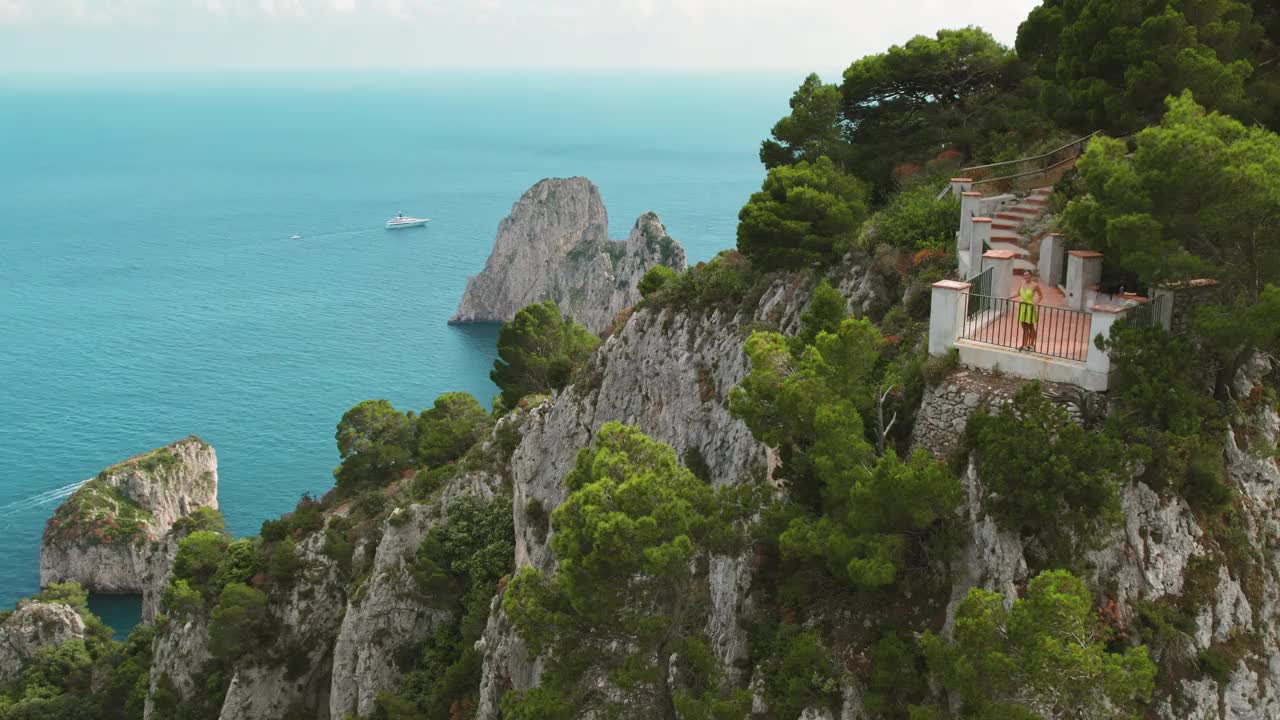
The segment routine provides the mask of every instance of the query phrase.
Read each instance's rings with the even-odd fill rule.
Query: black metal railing
[[[1127,309],[1116,321],[1115,326],[1137,328],[1150,328],[1161,324],[1163,304],[1166,299],[1166,296],[1159,296],[1145,302],[1137,304]]]
[[[991,308],[986,301],[991,293],[993,272],[993,268],[988,268],[982,272],[966,281],[970,286],[968,299],[966,305],[966,317],[970,317],[978,313],[985,312]]]
[[[966,308],[973,308],[975,303],[985,307],[982,311],[966,316],[959,335],[960,339],[1069,360],[1084,362],[1088,357],[1091,322],[1090,313],[1063,308],[1022,302],[1017,299],[982,296],[975,297],[971,291],[966,299]]]

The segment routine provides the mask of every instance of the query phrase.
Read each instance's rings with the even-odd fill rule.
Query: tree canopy
[[[1221,357],[1223,370],[1219,386],[1233,375],[1244,353],[1255,347],[1272,348],[1280,338],[1280,298],[1268,287],[1280,283],[1280,239],[1272,230],[1280,219],[1280,135],[1256,126],[1248,127],[1220,112],[1208,112],[1187,93],[1170,100],[1163,121],[1137,134],[1132,155],[1122,141],[1098,137],[1078,163],[1083,192],[1063,212],[1068,232],[1106,254],[1108,265],[1131,274],[1146,285],[1208,277],[1220,281],[1220,304],[1203,309],[1196,328],[1211,341],[1206,345]]]
[[[1006,597],[978,588],[971,589],[957,609],[951,642],[927,632],[922,642],[930,667],[946,688],[963,702],[963,717],[998,718],[1139,718],[1139,703],[1149,699],[1154,686],[1155,665],[1149,658],[1144,645],[1113,653],[1106,647],[1111,635],[1092,608],[1092,597],[1082,581],[1064,570],[1041,573],[1029,583],[1025,598],[1016,598],[1006,610]]]
[[[552,513],[552,546],[559,564],[550,576],[526,567],[513,579],[504,596],[503,609],[535,653],[550,650],[551,663],[538,690],[509,693],[502,703],[507,717],[530,718],[570,717],[569,711],[586,705],[607,707],[618,701],[581,676],[588,667],[602,668],[601,675],[633,701],[643,701],[666,718],[674,718],[678,689],[670,686],[670,657],[682,646],[693,605],[698,560],[711,551],[731,549],[736,539],[736,521],[743,517],[732,490],[714,490],[679,463],[673,449],[619,423],[606,423],[590,447],[579,452],[574,469],[564,478],[570,497]]]
[[[866,184],[852,176],[841,173],[829,158],[821,157],[811,162],[801,161],[793,165],[778,166],[770,170],[760,192],[755,193],[740,211],[737,238],[737,249],[757,266],[772,268],[797,268],[809,264],[832,261],[838,257],[837,250],[850,245],[868,210],[868,193]]]
[[[399,472],[411,466],[415,446],[415,424],[410,415],[397,411],[388,400],[367,400],[358,404],[346,412],[338,424],[335,438],[342,463],[334,472],[337,488],[340,494],[349,495],[365,487],[385,485],[395,478]]]
[[[488,432],[492,425],[492,419],[475,398],[466,392],[454,392],[441,395],[435,401],[432,408],[422,412],[417,420],[418,458],[421,464],[427,467],[441,465],[453,461],[460,457]]]
[[[600,340],[561,311],[556,302],[549,300],[530,305],[518,312],[512,320],[503,324],[498,336],[497,347],[498,355],[489,378],[500,388],[503,402],[508,408],[514,408],[523,397],[532,394],[546,393],[562,388],[568,383],[573,370],[585,363]]]
[[[1046,0],[1019,26],[1017,52],[1045,82],[1042,99],[1046,111],[1062,124],[1082,133],[1099,129],[1125,133],[1158,119],[1166,97],[1189,89],[1206,105],[1247,120],[1274,120],[1274,110],[1264,98],[1273,94],[1275,80],[1259,69],[1270,47],[1265,27],[1255,19],[1249,2],[1236,0]]]

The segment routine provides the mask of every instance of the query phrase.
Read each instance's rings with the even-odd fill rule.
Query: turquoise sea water
[[[213,444],[219,456],[220,502],[232,533],[255,534],[262,520],[290,510],[302,492],[323,493],[332,485],[334,423],[356,401],[383,396],[403,408],[423,408],[444,391],[467,390],[487,404],[495,390],[488,380],[496,328],[446,326],[466,282],[484,264],[498,223],[525,189],[543,177],[585,175],[601,186],[614,237],[623,237],[640,212],[655,209],[695,262],[733,244],[737,210],[764,177],[755,152],[800,79],[792,76],[654,75],[531,75],[489,74],[440,76],[318,75],[0,79],[0,609],[38,589],[38,543],[43,523],[67,488],[111,463],[193,433]],[[118,629],[129,625],[137,603],[102,597],[94,602]],[[386,232],[381,222],[399,210],[433,218],[429,228]]]

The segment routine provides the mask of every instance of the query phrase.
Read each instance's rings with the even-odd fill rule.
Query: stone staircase
[[[1050,187],[1034,188],[1029,194],[1016,203],[997,212],[992,219],[992,228],[990,246],[991,250],[1007,250],[1015,253],[1014,272],[1029,272],[1035,270],[1037,258],[1034,257],[1032,240],[1039,239],[1025,236],[1019,232],[1024,224],[1038,219],[1048,211],[1048,198],[1054,188]]]

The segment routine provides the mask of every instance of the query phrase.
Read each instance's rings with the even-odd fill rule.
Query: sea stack
[[[641,300],[636,285],[649,269],[660,264],[682,272],[687,261],[682,246],[668,235],[657,215],[649,211],[638,218],[626,241],[608,239],[608,218],[598,187],[585,177],[563,179],[544,179],[533,186],[514,205],[510,215],[500,223],[491,254],[481,274],[471,277],[451,323],[506,322],[527,305],[549,299],[557,302],[565,313],[598,335],[608,328],[619,311]]]
[[[74,581],[91,591],[110,593],[142,593],[153,542],[162,538],[175,521],[202,507],[217,508],[217,460],[213,447],[193,435],[184,439],[110,466],[80,487],[55,512],[46,525],[41,544],[40,579],[42,587],[54,582]]]

